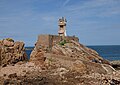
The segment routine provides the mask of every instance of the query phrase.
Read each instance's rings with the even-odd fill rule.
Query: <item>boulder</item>
[[[1,45],[0,48],[0,64],[1,66],[5,66],[9,64],[13,64],[12,65],[20,61],[26,61],[27,60],[27,56],[25,50],[24,51],[25,47],[24,49],[24,43],[22,42],[16,41],[18,42],[14,42],[14,40],[10,38],[6,38],[8,39],[3,39],[0,45]]]
[[[8,46],[9,47],[14,45],[14,41],[10,40],[12,41],[8,40],[8,38],[3,40],[3,44],[4,46]]]
[[[24,42],[23,42],[18,41],[14,43],[14,49],[16,50],[17,49],[19,53],[21,50],[24,50]]]
[[[112,61],[110,62],[113,68],[118,69],[116,70],[120,70],[120,60],[115,60],[117,61]]]
[[[44,55],[44,51],[40,48],[41,49],[36,49],[36,46],[32,52],[31,52],[30,56],[30,60],[28,61],[32,62],[37,66],[43,67],[44,65],[44,61],[45,63],[46,57]]]

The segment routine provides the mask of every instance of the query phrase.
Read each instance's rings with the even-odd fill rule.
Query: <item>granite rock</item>
[[[24,44],[25,43],[18,41],[16,42],[15,43],[13,39],[9,38],[5,39],[4,38],[1,42],[0,47],[0,65],[4,67],[5,66],[9,64],[13,65],[18,62],[21,61],[26,61],[27,59],[27,55],[25,51]]]

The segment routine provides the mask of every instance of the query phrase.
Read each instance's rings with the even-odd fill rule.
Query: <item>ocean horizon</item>
[[[107,60],[111,61],[116,60],[120,60],[120,45],[88,45],[86,46],[98,52],[100,56]],[[26,52],[28,56],[28,60],[30,57],[30,55],[34,47],[35,46],[31,46],[27,47],[24,48],[26,48]]]

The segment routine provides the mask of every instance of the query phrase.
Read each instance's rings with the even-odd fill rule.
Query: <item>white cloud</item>
[[[63,2],[63,7],[67,5],[68,4],[70,0],[65,0],[64,4]]]
[[[120,9],[119,11],[120,7],[119,5],[120,1],[116,0],[117,1],[113,0],[90,0],[92,1],[87,1],[81,4],[79,1],[77,4],[72,4],[74,5],[67,6],[65,10],[68,12],[74,14],[72,15],[76,14],[74,15],[80,15],[84,17],[85,15],[85,17],[87,16],[91,16],[95,15],[93,16],[103,17],[110,16],[118,14],[120,14]]]

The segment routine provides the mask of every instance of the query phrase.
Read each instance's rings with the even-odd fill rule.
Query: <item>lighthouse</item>
[[[59,19],[58,22],[59,30],[58,31],[58,35],[63,37],[67,36],[66,31],[66,22],[67,22],[65,18],[63,17]]]

